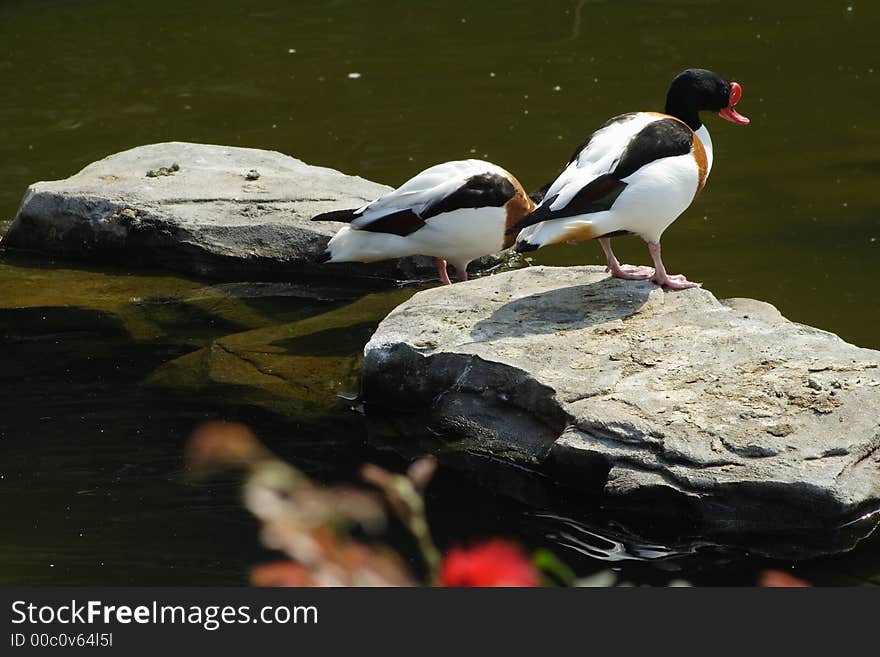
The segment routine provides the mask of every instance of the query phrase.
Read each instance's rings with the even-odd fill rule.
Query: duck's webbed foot
[[[685,276],[680,274],[673,275],[665,274],[661,276],[655,275],[650,279],[655,283],[671,290],[681,290],[696,287],[701,287],[702,284],[698,282],[689,281]]]
[[[643,266],[638,266],[623,264],[619,264],[616,259],[608,263],[605,270],[610,273],[615,278],[630,280],[646,280],[651,278],[655,272],[654,268]]]
[[[661,258],[661,248],[659,243],[648,242],[648,248],[653,260],[655,264],[655,272],[651,279],[654,283],[671,290],[682,290],[697,287],[701,287],[701,283],[690,281],[682,274],[675,274],[671,275],[667,273]]]
[[[606,271],[610,273],[612,277],[628,280],[646,280],[652,277],[656,271],[652,268],[648,267],[620,264],[613,252],[610,242],[610,238],[599,238],[600,243],[606,256]]]

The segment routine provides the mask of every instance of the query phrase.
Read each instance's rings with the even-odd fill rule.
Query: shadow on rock
[[[471,337],[478,342],[505,337],[555,333],[566,330],[581,329],[626,319],[640,310],[657,287],[650,283],[606,278],[590,284],[556,288],[513,300],[497,309],[487,318],[476,323],[471,331]]]

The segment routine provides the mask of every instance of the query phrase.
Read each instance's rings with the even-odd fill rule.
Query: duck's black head
[[[740,125],[749,124],[749,119],[739,114],[734,108],[742,94],[742,88],[737,82],[728,82],[715,73],[705,69],[688,69],[681,73],[672,81],[667,96],[665,112],[685,122],[695,131],[702,126],[699,116],[700,111],[716,111],[721,117]]]

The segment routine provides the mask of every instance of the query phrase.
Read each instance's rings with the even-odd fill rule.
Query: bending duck
[[[699,286],[682,275],[668,275],[661,258],[660,240],[664,231],[692,202],[704,187],[712,165],[713,149],[708,130],[700,118],[700,111],[711,111],[740,126],[751,122],[734,109],[742,94],[742,88],[737,82],[728,82],[715,73],[704,69],[689,69],[678,75],[672,82],[667,95],[665,113],[649,112],[628,113],[612,118],[577,148],[566,168],[548,188],[542,201],[533,212],[510,229],[510,234],[517,234],[516,251],[527,252],[550,244],[598,238],[607,258],[607,269],[613,277],[628,279],[650,279],[659,285],[676,290]],[[655,268],[621,265],[612,251],[610,237],[635,233],[647,242]]]
[[[349,223],[330,240],[321,262],[369,262],[415,255],[435,256],[441,282],[450,284],[447,261],[455,267],[459,280],[467,280],[467,266],[473,259],[511,247],[516,236],[508,230],[533,210],[535,205],[512,174],[491,163],[479,160],[444,162],[424,170],[393,191],[360,208],[323,213],[312,218],[317,221],[336,221]]]

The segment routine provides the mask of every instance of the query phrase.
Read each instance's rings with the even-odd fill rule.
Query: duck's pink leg
[[[607,263],[606,267],[606,271],[611,273],[611,277],[632,280],[645,280],[651,278],[654,274],[654,268],[628,265],[621,265],[612,251],[610,238],[599,238],[599,241],[605,254]]]
[[[685,276],[680,274],[674,275],[669,275],[666,271],[661,258],[661,248],[659,243],[648,242],[648,248],[655,265],[655,273],[651,279],[654,283],[673,290],[681,290],[696,287],[700,287],[702,283],[688,281]]]
[[[445,259],[436,258],[436,261],[439,277],[442,283],[450,286],[451,282],[448,275],[447,267],[447,263]]]
[[[460,282],[463,282],[468,280],[468,276],[467,269],[465,268],[460,268],[462,269],[457,269],[457,277]]]

